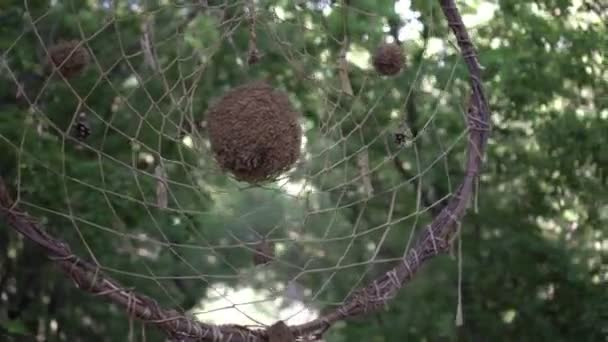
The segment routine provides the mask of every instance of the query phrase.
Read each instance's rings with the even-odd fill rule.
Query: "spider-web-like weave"
[[[254,2],[201,2],[197,5],[161,4],[150,8],[136,0],[127,4],[100,1],[90,10],[97,14],[93,21],[77,20],[74,28],[62,23],[59,8],[26,8],[26,23],[10,47],[2,51],[3,82],[10,87],[12,124],[20,130],[0,131],[0,146],[14,164],[0,179],[0,208],[9,225],[44,249],[78,287],[120,305],[131,316],[158,327],[174,340],[233,341],[256,341],[268,338],[263,328],[284,320],[295,337],[318,337],[337,321],[383,308],[413,276],[424,261],[447,250],[465,212],[479,171],[489,128],[489,114],[480,79],[478,60],[453,0],[441,0],[440,5],[470,74],[470,93],[463,91],[467,84],[453,76],[458,60],[425,50],[433,30],[431,19],[418,44],[399,37],[398,28],[390,27],[386,36],[382,15],[351,5],[322,3],[262,6]],[[255,186],[237,182],[218,168],[209,149],[205,112],[226,91],[252,79],[262,79],[287,92],[299,113],[303,131],[302,156],[294,168],[269,185]],[[59,38],[76,39],[89,51],[90,61],[82,73],[68,79],[58,69],[45,70],[19,60],[27,52],[38,51],[31,61],[43,60]],[[392,78],[379,77],[364,56],[387,39],[397,43],[408,53],[417,55],[422,62]],[[302,317],[303,309],[273,312],[269,320],[246,308],[279,299],[288,304],[299,303],[313,314]],[[226,288],[264,289],[262,300],[252,298],[236,301],[224,293]],[[199,288],[202,297],[223,299],[219,308],[179,303]],[[207,320],[229,308],[247,321],[215,326]],[[71,134],[84,117],[92,132],[82,142]],[[378,27],[367,35],[358,35],[353,23],[364,19]],[[253,262],[269,244],[274,250],[260,262]],[[395,135],[412,137],[406,146],[395,143]],[[431,65],[448,76],[436,77],[425,70]],[[451,185],[453,176],[462,180],[458,186]]]

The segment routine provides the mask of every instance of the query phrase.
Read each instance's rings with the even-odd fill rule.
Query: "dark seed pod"
[[[86,48],[82,46],[79,46],[79,42],[75,39],[70,41],[61,41],[57,44],[49,48],[49,63],[61,73],[65,78],[69,78],[81,73],[85,68],[88,65],[90,56]]]
[[[268,263],[272,261],[274,257],[274,245],[272,242],[265,240],[261,240],[255,247],[255,253],[253,259],[254,265],[263,265]]]
[[[85,113],[80,113],[77,118],[76,123],[74,127],[74,136],[79,140],[85,140],[91,133],[91,128]]]
[[[249,49],[247,61],[248,65],[252,65],[257,63],[260,61],[261,57],[260,52],[255,48]]]
[[[403,67],[405,62],[405,58],[401,49],[399,45],[392,43],[390,44],[383,44],[378,47],[373,57],[373,64],[376,71],[382,75],[389,76],[395,75],[399,73]]]
[[[232,173],[236,179],[252,183],[258,183],[275,179],[279,175],[292,167],[299,157],[301,140],[301,128],[298,122],[298,115],[293,109],[286,94],[274,89],[264,82],[253,82],[236,88],[228,92],[209,110],[206,119],[211,147],[217,161],[221,168]]]
[[[414,138],[413,134],[409,128],[409,127],[405,121],[404,121],[399,124],[398,131],[394,132],[395,142],[397,146],[402,147],[406,147],[410,146]]]

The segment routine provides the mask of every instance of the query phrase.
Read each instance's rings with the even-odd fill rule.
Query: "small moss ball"
[[[90,56],[86,48],[78,45],[80,43],[76,40],[72,40],[70,41],[61,41],[55,45],[50,47],[48,51],[49,53],[49,61],[52,66],[57,69],[64,77],[69,78],[77,75],[81,73],[89,63]]]
[[[399,73],[403,67],[405,62],[405,58],[401,49],[399,45],[392,43],[386,43],[379,46],[373,56],[373,65],[376,71],[382,75],[386,76],[390,76],[395,75]]]
[[[274,244],[270,241],[266,240],[262,240],[257,243],[255,247],[255,252],[253,258],[254,265],[264,265],[270,263],[274,259],[275,255],[274,248]]]
[[[291,168],[300,156],[301,128],[298,122],[298,114],[294,111],[286,94],[273,88],[265,82],[256,81],[235,88],[226,93],[220,100],[209,109],[206,119],[211,148],[220,167],[232,173],[237,180],[253,183],[258,183],[275,179],[279,175]]]

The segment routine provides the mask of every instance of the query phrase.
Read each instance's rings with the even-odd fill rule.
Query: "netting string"
[[[335,323],[344,319],[372,312],[386,305],[415,274],[424,263],[435,256],[447,252],[460,225],[460,221],[466,212],[481,165],[490,129],[490,112],[481,81],[481,69],[475,50],[454,0],[439,0],[441,7],[448,24],[456,37],[458,46],[470,74],[471,100],[469,104],[467,119],[469,139],[468,143],[466,168],[462,182],[455,193],[449,197],[448,203],[427,227],[421,231],[414,245],[396,266],[368,285],[356,291],[338,308],[308,323],[289,327],[293,337],[309,337],[317,339]],[[199,322],[172,309],[164,309],[154,300],[125,287],[106,275],[95,265],[73,254],[67,244],[48,234],[36,220],[21,209],[11,196],[4,180],[0,176],[0,214],[12,228],[44,249],[48,257],[66,273],[81,290],[100,296],[124,308],[128,315],[160,329],[171,339],[177,341],[227,341],[242,342],[269,341],[269,335],[267,330],[254,330],[236,325],[215,325]]]

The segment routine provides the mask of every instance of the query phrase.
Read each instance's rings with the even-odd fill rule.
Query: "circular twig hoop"
[[[357,291],[338,308],[308,323],[288,327],[290,338],[305,338],[309,340],[318,338],[335,323],[341,320],[371,312],[387,304],[414,275],[425,262],[435,256],[448,251],[453,236],[457,232],[470,200],[475,182],[479,174],[490,129],[490,112],[481,81],[481,71],[475,51],[454,0],[439,0],[449,26],[455,35],[462,55],[469,71],[471,91],[467,117],[468,131],[467,157],[465,175],[460,184],[443,209],[425,229],[421,231],[414,245],[397,265],[383,275]],[[20,208],[19,202],[12,199],[3,179],[0,176],[0,214],[11,227],[44,249],[50,259],[58,265],[75,283],[80,289],[106,299],[122,307],[129,315],[159,328],[170,338],[177,341],[221,341],[244,342],[267,341],[277,335],[276,330],[255,330],[235,325],[215,325],[198,322],[174,310],[162,308],[152,299],[126,288],[103,273],[97,266],[74,255],[67,244],[46,233],[40,224]],[[285,325],[279,324],[285,333]],[[276,324],[269,329],[276,329]]]

